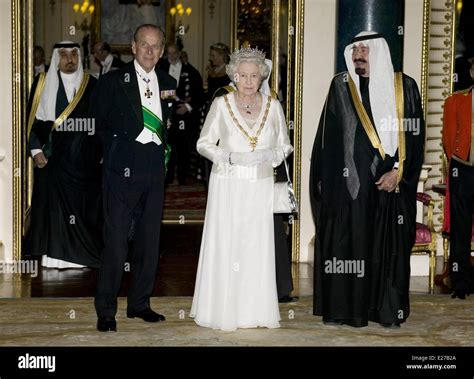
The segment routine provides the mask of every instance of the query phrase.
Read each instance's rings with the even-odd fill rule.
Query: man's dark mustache
[[[353,63],[367,63],[367,61],[363,59],[357,59],[353,61],[355,62]]]

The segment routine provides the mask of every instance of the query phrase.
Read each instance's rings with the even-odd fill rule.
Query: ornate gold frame
[[[451,1],[451,12],[452,10],[451,17],[451,56],[450,79],[450,93],[452,93],[454,89],[454,84],[455,62],[456,41],[457,23],[457,11],[456,6],[457,0],[450,0],[446,0],[446,4]]]
[[[287,112],[287,122],[288,126],[292,122],[294,130],[293,139],[294,148],[293,157],[293,183],[295,194],[299,203],[301,203],[301,149],[302,127],[302,109],[303,53],[304,43],[303,39],[304,27],[304,8],[305,0],[288,0],[288,30],[292,30],[295,32],[289,34],[288,39],[288,52],[295,51],[293,60],[292,54],[288,54],[287,77],[288,88],[287,89],[287,100],[286,109],[294,108],[294,118],[292,121],[289,112]],[[274,91],[278,94],[278,79],[280,75],[279,59],[280,51],[279,40],[280,26],[280,6],[281,0],[273,0],[272,23],[273,23],[272,44],[272,54],[273,70],[271,86]],[[292,262],[299,262],[300,252],[300,219],[293,219],[292,236]],[[231,38],[230,45],[232,50],[238,47],[237,32],[237,20],[238,0],[232,0],[231,9]],[[294,79],[294,93],[291,95],[291,84]],[[295,25],[292,24],[295,19]]]
[[[296,25],[294,27],[295,59],[294,66],[295,80],[294,113],[294,158],[293,181],[295,188],[295,195],[300,205],[301,203],[301,161],[302,139],[302,110],[303,80],[304,24],[304,10],[305,0],[296,0],[296,9],[289,8],[289,15],[295,12]],[[292,244],[292,258],[293,262],[299,262],[300,252],[300,219],[294,221]],[[287,67],[292,67],[289,62]],[[293,40],[289,37],[289,43]]]
[[[13,177],[12,205],[13,229],[12,243],[13,255],[13,260],[17,261],[21,259],[23,228],[27,197],[23,195],[27,187],[27,159],[23,149],[26,141],[26,128],[23,127],[26,116],[27,95],[31,84],[31,80],[32,64],[27,61],[27,55],[28,49],[31,49],[32,31],[32,0],[12,0],[11,4],[12,42],[12,129],[12,147],[13,155],[12,159]],[[31,20],[30,24],[25,22],[25,20]]]
[[[287,51],[292,52],[294,47],[294,60],[291,53],[288,54],[287,75],[287,98],[286,110],[293,108],[294,112],[294,118],[292,121],[290,112],[287,112],[287,125],[293,124],[294,131],[293,138],[294,149],[293,156],[293,183],[296,197],[299,203],[301,203],[301,147],[302,125],[302,107],[303,53],[304,43],[303,39],[304,25],[304,0],[298,0],[294,1],[288,0],[288,31],[293,29],[295,33],[289,33]],[[280,67],[279,63],[280,53],[279,39],[280,35],[280,0],[275,0],[273,11],[272,56],[274,75],[273,73],[271,87],[277,94],[279,91],[279,87],[278,79],[280,75]],[[300,252],[300,219],[293,219],[292,236],[292,262],[299,262]],[[294,79],[294,94],[291,93],[291,85]],[[292,24],[295,19],[295,25]]]
[[[422,104],[424,112],[424,119],[427,120],[427,92],[428,88],[429,68],[429,34],[430,18],[431,0],[423,0],[423,34],[422,51],[421,90],[421,96]]]

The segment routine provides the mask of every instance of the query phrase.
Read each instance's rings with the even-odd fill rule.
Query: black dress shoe
[[[451,296],[454,300],[454,298],[458,298],[465,301],[466,295],[469,296],[469,291],[463,290],[453,290],[452,296]]]
[[[164,321],[166,320],[165,316],[162,315],[153,311],[153,310],[149,308],[142,311],[136,312],[127,312],[127,317],[130,318],[140,318],[147,322],[157,322]]]
[[[99,317],[98,319],[97,326],[97,330],[101,332],[116,331],[117,331],[117,327],[115,318],[113,317]]]
[[[280,298],[278,299],[279,303],[288,303],[297,302],[299,299],[299,297],[295,296],[289,296],[287,295]]]
[[[401,327],[400,323],[380,323],[381,326],[388,329],[400,329]]]

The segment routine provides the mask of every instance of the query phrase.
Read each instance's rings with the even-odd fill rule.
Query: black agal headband
[[[80,48],[79,44],[75,43],[56,43],[53,48],[55,49],[58,48]]]
[[[353,43],[366,40],[381,38],[384,38],[382,34],[372,34],[374,35],[370,35],[354,37],[351,41],[351,43]]]

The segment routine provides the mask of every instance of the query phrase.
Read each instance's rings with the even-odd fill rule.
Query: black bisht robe
[[[398,159],[398,150],[394,157],[386,155],[384,160],[378,149],[373,147],[359,118],[350,92],[347,73],[341,73],[334,78],[322,113],[312,154],[310,176],[310,194],[316,230],[314,277],[314,315],[323,315],[323,321],[334,321],[358,327],[367,326],[369,320],[381,323],[403,323],[409,315],[410,256],[416,233],[416,190],[423,160],[425,131],[420,95],[415,80],[403,74],[404,117],[420,123],[418,133],[405,130],[406,148],[406,158],[403,169],[403,177],[399,185],[400,193],[379,191],[375,183],[385,173],[391,170]],[[363,271],[338,273],[332,263],[353,261],[363,267]],[[370,104],[367,113],[371,117]]]
[[[34,120],[29,138],[28,155],[32,148],[42,147],[48,159],[47,165],[42,169],[35,167],[31,214],[31,223],[26,242],[26,252],[32,255],[44,255],[69,262],[92,267],[100,267],[100,254],[103,247],[102,230],[103,226],[102,207],[102,175],[101,166],[102,150],[97,134],[86,131],[51,131],[53,121]],[[93,126],[89,111],[89,101],[96,79],[89,77],[88,83],[80,100],[67,119],[81,119]],[[56,118],[60,115],[68,104],[61,78],[56,103]],[[35,95],[38,77],[32,86],[31,99]],[[68,129],[66,123],[63,129]]]

